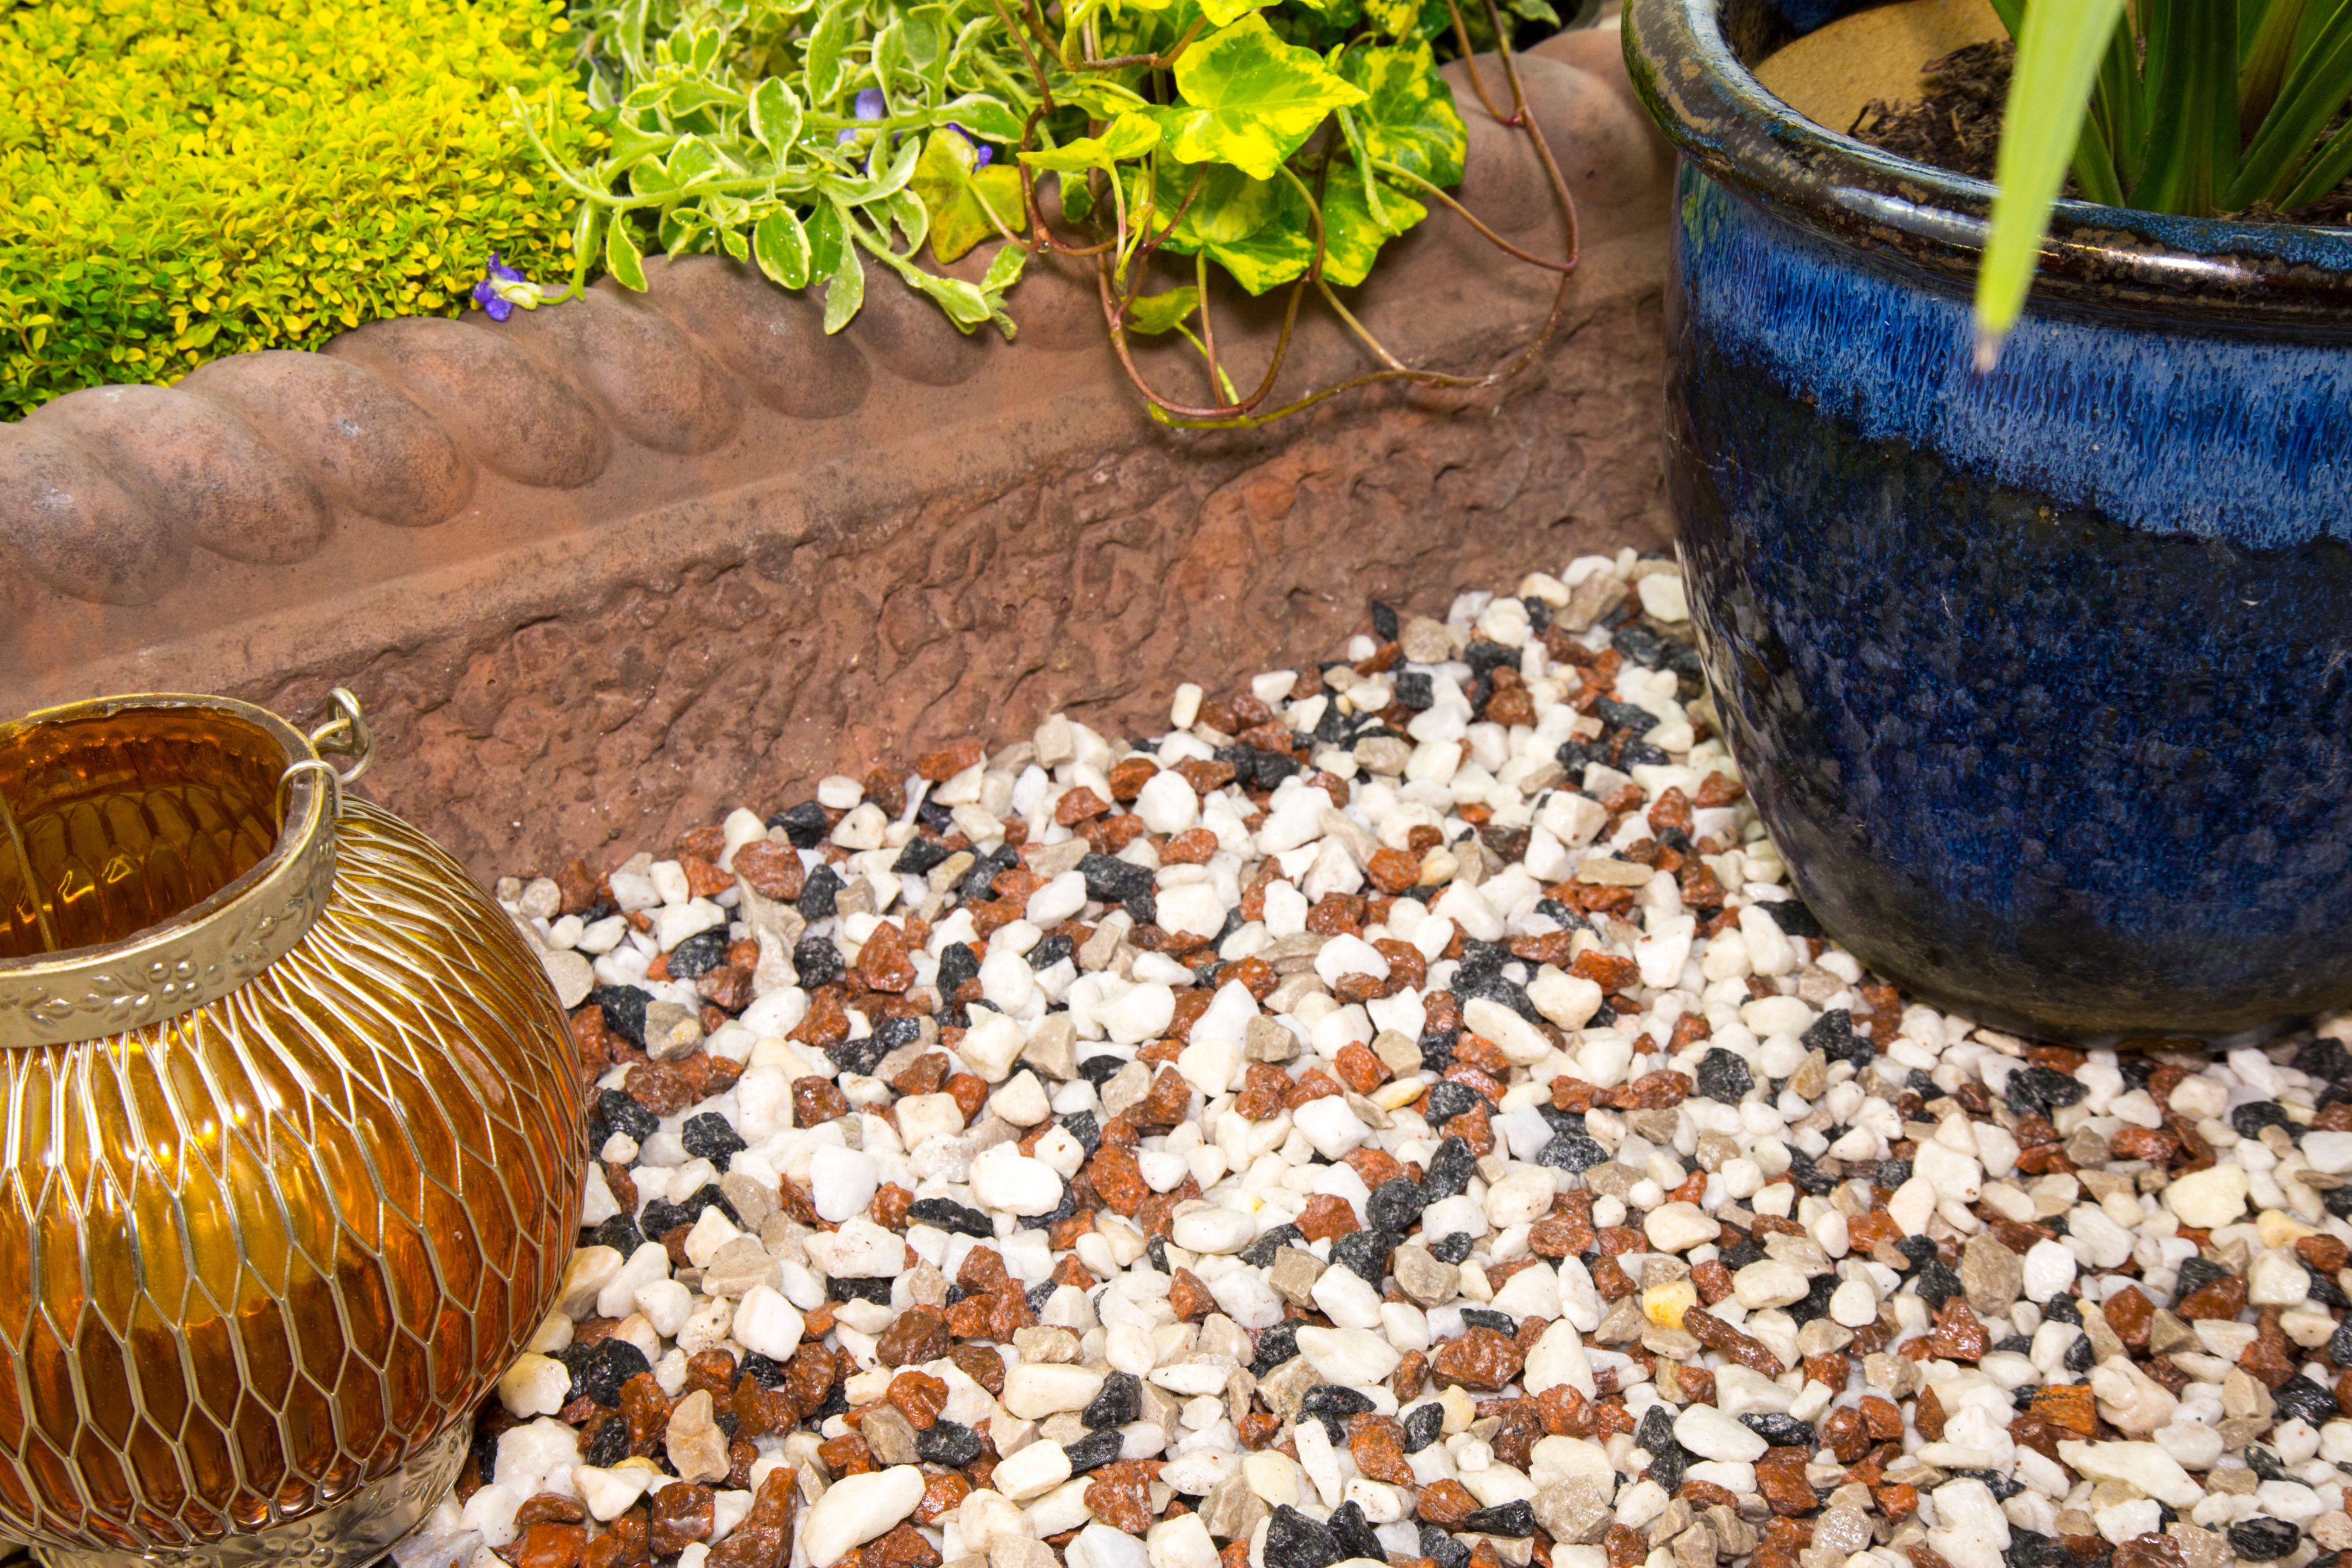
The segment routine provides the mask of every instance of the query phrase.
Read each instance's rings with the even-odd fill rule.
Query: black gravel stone
[[[700,932],[679,942],[667,954],[667,968],[673,979],[692,980],[725,965],[729,942],[726,928],[722,926]]]
[[[1461,1529],[1465,1531],[1513,1538],[1531,1537],[1536,1526],[1530,1502],[1521,1500],[1475,1511],[1462,1521]]]
[[[1824,1274],[1811,1279],[1806,1296],[1789,1305],[1786,1310],[1800,1325],[1828,1314],[1831,1298],[1841,1282],[1835,1275]]]
[[[1748,1232],[1737,1232],[1739,1239],[1722,1249],[1720,1260],[1727,1270],[1733,1272],[1752,1263],[1762,1260],[1768,1255]]]
[[[1350,1417],[1374,1409],[1373,1402],[1365,1395],[1346,1386],[1324,1384],[1311,1386],[1303,1396],[1300,1408],[1303,1417],[1319,1420],[1334,1445],[1343,1443],[1346,1437],[1346,1424]]]
[[[698,1220],[705,1208],[717,1207],[732,1221],[738,1218],[731,1205],[727,1202],[716,1182],[707,1184],[681,1201],[655,1200],[646,1205],[639,1217],[639,1226],[647,1239],[658,1239],[681,1224],[690,1226]]]
[[[767,819],[767,827],[782,829],[793,847],[799,849],[814,849],[822,844],[832,830],[831,819],[824,808],[814,800],[803,802]]]
[[[1244,1261],[1254,1267],[1264,1269],[1271,1267],[1279,1250],[1285,1246],[1295,1246],[1306,1250],[1306,1242],[1302,1233],[1295,1224],[1285,1223],[1276,1226],[1255,1238],[1240,1254]]]
[[[1397,642],[1401,634],[1401,624],[1398,612],[1380,600],[1370,601],[1370,618],[1375,641],[1382,643]]]
[[[979,963],[972,948],[967,944],[958,942],[946,945],[941,950],[937,975],[937,988],[942,998],[951,998],[963,984],[978,977]]]
[[[1535,1163],[1545,1166],[1580,1173],[1605,1163],[1609,1157],[1605,1148],[1591,1137],[1581,1134],[1563,1133],[1548,1141],[1535,1155]]]
[[[1118,1459],[1123,1445],[1123,1435],[1115,1428],[1092,1431],[1088,1436],[1063,1446],[1074,1474],[1084,1473]]]
[[[2246,1561],[2269,1562],[2288,1555],[2298,1544],[2301,1533],[2296,1526],[2274,1518],[2260,1515],[2233,1523],[2227,1530],[2228,1540],[2238,1557]]]
[[[650,993],[633,986],[610,986],[593,988],[585,1000],[599,1007],[608,1030],[641,1050],[644,1045],[646,1009],[653,999]]]
[[[1847,1061],[1859,1068],[1872,1060],[1873,1049],[1869,1041],[1853,1031],[1849,1009],[1836,1009],[1825,1012],[1801,1035],[1801,1042],[1810,1050],[1822,1050],[1830,1061]],[[1783,906],[1768,904],[1767,909],[1776,910]]]
[[[1431,1204],[1457,1196],[1466,1191],[1470,1180],[1476,1173],[1476,1157],[1465,1141],[1457,1136],[1449,1136],[1442,1141],[1432,1155],[1421,1185],[1423,1196]]]
[[[2063,1543],[2053,1537],[2013,1525],[2011,1530],[2011,1548],[2006,1555],[2009,1568],[2078,1568],[2074,1556]]]
[[[1141,1385],[1139,1377],[1129,1373],[1114,1371],[1107,1375],[1096,1396],[1085,1407],[1081,1415],[1081,1423],[1091,1430],[1119,1427],[1139,1419],[1142,1409]]]
[[[1759,1411],[1743,1414],[1738,1419],[1773,1447],[1813,1447],[1816,1439],[1814,1427],[1786,1414]]]
[[[835,1277],[829,1279],[827,1288],[828,1299],[835,1301],[862,1300],[884,1306],[888,1306],[894,1278],[890,1276]]]
[[[747,1351],[738,1367],[738,1385],[743,1378],[751,1378],[759,1387],[772,1391],[785,1385],[787,1379],[783,1364],[760,1353]]]
[[[735,1154],[749,1146],[724,1116],[718,1113],[702,1113],[688,1118],[681,1126],[680,1138],[688,1156],[707,1159],[723,1172]]]
[[[1423,1523],[1419,1528],[1421,1555],[1435,1563],[1437,1568],[1466,1568],[1472,1558],[1471,1551],[1447,1532],[1434,1525]]]
[[[2011,1073],[2005,1091],[2013,1109],[2021,1114],[2043,1114],[2049,1110],[2078,1103],[2087,1093],[2087,1086],[2064,1073],[2047,1067],[2029,1066]]]
[[[1018,1228],[1050,1229],[1053,1226],[1074,1217],[1077,1211],[1078,1199],[1076,1190],[1066,1184],[1062,1198],[1053,1210],[1042,1215],[1020,1217]]]
[[[2331,1039],[2316,1038],[2296,1049],[2291,1065],[2316,1080],[2334,1082],[2352,1078],[2352,1052],[2347,1052],[2340,1042]]]
[[[610,1338],[591,1345],[572,1345],[556,1355],[572,1375],[565,1397],[566,1404],[584,1396],[599,1406],[616,1409],[618,1406],[621,1387],[630,1377],[651,1370],[651,1364],[639,1348],[625,1341]]]
[[[891,1048],[878,1032],[824,1048],[828,1058],[841,1071],[870,1076]]]
[[[806,935],[796,944],[793,954],[793,966],[803,988],[813,990],[838,980],[845,970],[841,955],[829,939],[821,936]]]
[[[1804,1194],[1814,1196],[1826,1194],[1837,1186],[1842,1177],[1822,1167],[1820,1163],[1801,1151],[1792,1149],[1789,1153],[1789,1174],[1793,1184]]]
[[[1403,1235],[1416,1224],[1428,1201],[1418,1184],[1406,1177],[1394,1177],[1385,1182],[1370,1195],[1366,1207],[1366,1216],[1373,1227]]]
[[[1059,1118],[1059,1124],[1079,1145],[1089,1158],[1099,1149],[1102,1140],[1099,1122],[1092,1111],[1081,1111]]]
[[[1467,1086],[1450,1081],[1442,1081],[1431,1087],[1426,1099],[1425,1120],[1433,1126],[1441,1125],[1457,1116],[1467,1113],[1480,1103],[1480,1096]]]
[[[1328,1521],[1345,1559],[1365,1558],[1376,1562],[1387,1562],[1387,1553],[1360,1505],[1352,1500],[1343,1503],[1332,1512]]]
[[[1827,934],[1810,907],[1798,899],[1763,902],[1760,905],[1788,936],[1823,939]]]
[[[2057,1321],[2081,1327],[2083,1322],[2079,1306],[2074,1297],[2062,1294],[2052,1297],[2043,1306],[2044,1321]]]
[[[1402,1423],[1404,1433],[1403,1448],[1406,1453],[1417,1452],[1438,1440],[1443,1434],[1444,1408],[1434,1401],[1413,1408],[1404,1415]]]
[[[1696,1092],[1703,1096],[1727,1105],[1737,1105],[1755,1088],[1755,1081],[1748,1063],[1736,1054],[1721,1048],[1712,1048],[1704,1054],[1697,1064],[1695,1076]]]
[[[2067,1371],[2077,1375],[2088,1375],[2094,1364],[2094,1354],[2088,1335],[2081,1335],[2072,1341],[2063,1357],[2062,1364]]]
[[[2322,1195],[2323,1206],[2327,1213],[2338,1218],[2352,1217],[2352,1184],[2330,1189]]]
[[[1915,1269],[1937,1260],[1939,1250],[1933,1240],[1924,1236],[1909,1236],[1898,1239],[1894,1245],[1908,1260],[1910,1267]]]
[[[1426,672],[1400,669],[1391,672],[1391,684],[1393,699],[1397,706],[1410,712],[1425,711],[1433,705],[1434,698],[1433,675]]]
[[[1458,1030],[1424,1030],[1417,1044],[1421,1054],[1423,1070],[1442,1074],[1452,1064],[1460,1032]]]
[[[1029,1288],[1024,1294],[1024,1301],[1033,1314],[1041,1312],[1055,1292],[1061,1287],[1049,1281]]]
[[[1872,1178],[1876,1187],[1892,1191],[1909,1180],[1913,1173],[1913,1162],[1904,1159],[1890,1158],[1878,1163]]]
[[[2284,1464],[2273,1451],[2258,1447],[2249,1446],[2245,1455],[2248,1466],[2263,1480],[2293,1480]]]
[[[1608,728],[1636,737],[1645,735],[1658,724],[1657,717],[1643,708],[1609,697],[1601,697],[1591,711]]]
[[[625,1258],[644,1243],[645,1239],[634,1217],[623,1214],[611,1217],[595,1227],[581,1231],[581,1245],[601,1245],[613,1248]]]
[[[940,1419],[917,1435],[916,1446],[919,1458],[929,1463],[956,1469],[968,1465],[978,1458],[982,1449],[982,1439],[973,1429],[960,1423]]]
[[[1139,896],[1149,896],[1155,885],[1155,874],[1150,869],[1099,853],[1089,853],[1081,860],[1078,868],[1085,880],[1089,899],[1108,904],[1122,904]]]
[[[1075,944],[1068,933],[1048,936],[1037,943],[1025,956],[1029,967],[1034,971],[1043,971],[1062,961],[1074,958]]]
[[[624,1134],[641,1144],[659,1130],[659,1118],[617,1088],[601,1091],[598,1103],[598,1111],[609,1132]]]
[[[2200,1257],[2192,1257],[2186,1260],[2179,1266],[2174,1295],[2176,1301],[2190,1295],[2208,1285],[2227,1277],[2227,1270],[2210,1260]]]
[[[946,1231],[982,1239],[993,1237],[993,1226],[982,1211],[941,1197],[916,1199],[908,1207],[908,1220]]]
[[[992,884],[994,879],[1018,863],[1018,852],[1006,845],[990,854],[978,855],[956,885],[958,897],[964,902],[975,904],[992,900],[995,895]]]
[[[1324,1568],[1341,1560],[1344,1553],[1333,1531],[1326,1524],[1310,1518],[1288,1504],[1277,1506],[1269,1521],[1264,1545],[1265,1568]]]
[[[2338,1325],[2328,1343],[2328,1354],[2331,1361],[2339,1367],[2352,1366],[2352,1318],[2348,1318]]]
[[[908,841],[892,865],[892,872],[904,874],[924,875],[950,858],[951,853],[939,839],[919,836]]]
[[[1933,1309],[1940,1310],[1948,1299],[1961,1291],[1961,1284],[1957,1271],[1938,1260],[1921,1265],[1913,1274],[1915,1292]]]
[[[1297,1324],[1295,1321],[1286,1321],[1264,1330],[1258,1336],[1251,1369],[1254,1376],[1264,1377],[1276,1367],[1297,1358],[1299,1354],[1297,1343]]]
[[[2292,1136],[2295,1130],[2294,1124],[2282,1105],[2273,1101],[2259,1101],[2236,1106],[2229,1112],[2230,1124],[2242,1138],[2257,1138],[2263,1127],[2274,1125],[2283,1128]]]
[[[1653,1405],[1638,1425],[1634,1439],[1636,1446],[1648,1451],[1653,1458],[1647,1476],[1670,1493],[1680,1485],[1690,1458],[1673,1436],[1673,1417],[1663,1404]]]
[[[626,1420],[615,1415],[600,1423],[593,1430],[584,1447],[582,1462],[602,1469],[613,1468],[628,1456],[631,1446]],[[492,1479],[495,1462],[496,1437],[486,1432],[481,1440],[488,1445],[488,1456],[479,1469],[485,1483]]]
[[[1334,1239],[1331,1249],[1331,1261],[1348,1268],[1378,1291],[1386,1276],[1391,1255],[1403,1239],[1401,1233],[1379,1228],[1369,1228],[1349,1233]]]
[[[803,918],[813,923],[832,916],[835,912],[836,896],[845,884],[830,865],[820,865],[808,873],[796,907]]]
[[[2341,1414],[2338,1402],[2330,1391],[2305,1375],[2297,1372],[2271,1392],[2280,1422],[2299,1417],[2315,1427]]]
[[[1427,1249],[1440,1261],[1457,1266],[1466,1260],[1474,1243],[1474,1239],[1468,1231],[1458,1231],[1427,1244]]]
[[[1483,1327],[1508,1336],[1517,1334],[1517,1324],[1508,1314],[1490,1308],[1465,1307],[1460,1309],[1465,1327]]]
[[[1098,1089],[1115,1076],[1127,1063],[1128,1059],[1110,1053],[1098,1053],[1080,1060],[1076,1064],[1078,1074]]]

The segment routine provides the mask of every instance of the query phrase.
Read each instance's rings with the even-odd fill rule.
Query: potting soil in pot
[[[2352,1019],[2229,1049],[2157,1040],[2120,1053],[2033,1045],[1904,1001],[1819,934],[1708,732],[1677,574],[1629,553],[1456,600],[1445,622],[1388,612],[1321,671],[1276,672],[1216,698],[1178,687],[1165,735],[1120,742],[1059,716],[992,754],[978,740],[688,834],[671,856],[501,886],[545,956],[600,1090],[581,1240],[560,1309],[484,1412],[457,1498],[402,1555],[411,1568],[492,1551],[520,1568],[976,1564],[1020,1568],[1318,1568],[1347,1559],[1563,1568],[2205,1568],[2311,1558],[2352,1545],[2342,1490],[2352,1423],[2339,1418],[2352,1162]]]

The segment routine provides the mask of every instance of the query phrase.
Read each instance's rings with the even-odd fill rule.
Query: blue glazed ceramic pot
[[[2177,219],[2070,204],[2061,209],[2032,312],[1990,377],[1971,369],[1969,296],[1991,187],[1884,154],[1795,117],[1743,68],[1775,44],[1776,15],[1760,0],[1629,0],[1625,47],[1637,86],[1685,158],[1668,336],[1669,476],[1703,653],[1730,747],[1806,903],[1858,956],[1969,1015],[2060,1033],[2228,1031],[2352,998],[2352,233]]]

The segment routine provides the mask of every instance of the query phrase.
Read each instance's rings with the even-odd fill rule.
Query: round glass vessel
[[[324,750],[331,732],[362,735],[354,706],[314,743],[267,710],[217,697],[151,695],[84,702],[0,726],[0,1070],[7,1074],[5,1140],[0,1146],[0,1535],[27,1542],[48,1564],[368,1563],[415,1526],[448,1490],[467,1443],[470,1413],[551,1305],[573,1240],[584,1153],[577,1055],[541,967],[507,916],[433,843],[389,813],[346,795]]]

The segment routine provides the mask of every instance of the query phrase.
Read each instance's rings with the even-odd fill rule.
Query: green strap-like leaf
[[[1975,305],[1979,366],[1989,369],[2003,339],[2021,315],[2049,218],[2074,152],[2106,42],[2124,12],[2124,0],[2038,0],[2026,10],[2004,115],[2004,128],[1996,162],[1999,188],[1991,211],[1989,236],[1979,267]]]
[[[2309,153],[2352,94],[2352,0],[2338,0],[2327,6],[2308,49],[2284,74],[2274,102],[2243,154],[2225,201],[2231,209],[2242,208],[2260,200],[2276,202],[2296,185]]]
[[[1174,70],[1181,104],[1160,111],[1160,125],[1176,157],[1185,162],[1227,162],[1260,180],[1273,179],[1278,168],[1322,123],[1332,110],[1361,103],[1365,94],[1328,68],[1316,51],[1279,41],[1260,15],[1255,14],[1195,43],[1177,60]]]
[[[2160,212],[2208,216],[2218,210],[2239,160],[2239,124],[2236,91],[2237,0],[2142,0],[2147,35],[2148,95],[2160,109],[2149,127],[2147,167],[2129,193],[2132,204]]]

